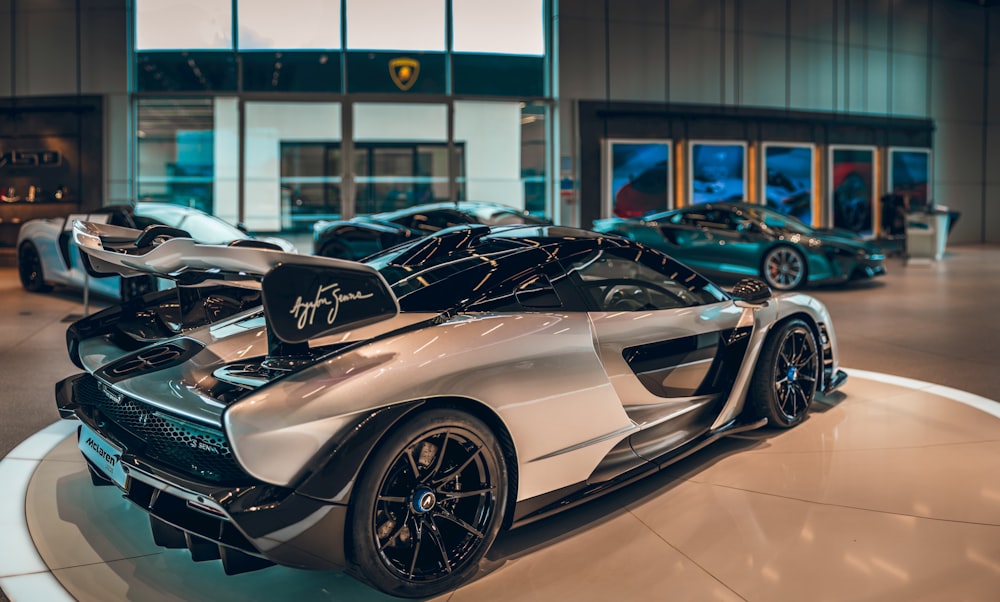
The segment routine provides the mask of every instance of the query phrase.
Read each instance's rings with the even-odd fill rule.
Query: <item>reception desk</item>
[[[907,217],[906,236],[907,259],[927,259],[937,261],[943,259],[949,228],[949,214],[945,212],[934,212],[932,213],[917,213],[911,214]]]

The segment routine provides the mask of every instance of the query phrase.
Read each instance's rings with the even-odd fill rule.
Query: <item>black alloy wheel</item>
[[[770,425],[782,428],[789,428],[798,424],[805,418],[817,390],[822,364],[816,338],[812,329],[802,319],[793,319],[778,326],[769,336],[762,350],[750,388],[751,405],[758,417],[767,418]]]
[[[384,592],[403,597],[427,597],[457,587],[475,575],[479,562],[494,540],[504,519],[508,491],[506,466],[500,444],[487,426],[475,417],[453,409],[434,409],[418,415],[389,436],[373,457],[360,479],[351,515],[351,550],[356,569],[362,579]]]
[[[807,272],[805,259],[799,251],[791,247],[782,245],[770,249],[766,254],[763,261],[762,277],[773,290],[792,290],[801,286],[805,281]]]
[[[33,292],[44,292],[50,290],[52,286],[45,284],[43,268],[40,257],[36,248],[32,242],[29,241],[22,243],[18,250],[18,267],[21,283],[24,289]]]

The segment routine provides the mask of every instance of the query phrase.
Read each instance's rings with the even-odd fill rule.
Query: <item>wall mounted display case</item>
[[[103,99],[97,95],[72,97],[36,97],[27,102],[16,99],[0,99],[0,247],[15,245],[21,224],[32,219],[61,217],[75,211],[100,207],[104,201],[103,180]]]

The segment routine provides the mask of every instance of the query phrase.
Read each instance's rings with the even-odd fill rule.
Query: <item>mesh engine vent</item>
[[[120,439],[129,440],[115,429],[121,429],[144,443],[142,450],[130,447],[129,451],[140,457],[158,461],[199,480],[206,480],[215,483],[227,483],[247,480],[247,475],[237,466],[225,435],[221,430],[203,426],[152,408],[127,396],[112,391],[110,395],[101,390],[96,378],[90,376],[79,381],[76,392],[77,402],[81,405],[96,408],[112,425],[105,426]]]

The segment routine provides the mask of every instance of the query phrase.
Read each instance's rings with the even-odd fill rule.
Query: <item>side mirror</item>
[[[245,223],[241,222],[240,222],[235,225],[235,226],[238,230],[246,234],[248,233],[248,229]]]
[[[742,307],[755,306],[763,306],[772,296],[772,292],[769,286],[761,280],[754,278],[744,278],[737,282],[732,289],[731,295],[738,305]]]

